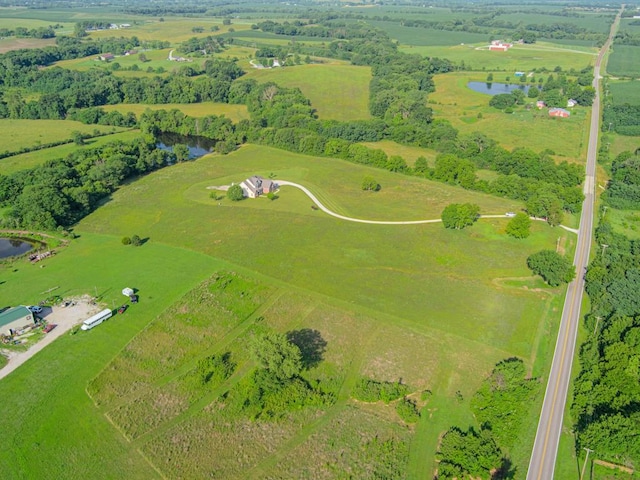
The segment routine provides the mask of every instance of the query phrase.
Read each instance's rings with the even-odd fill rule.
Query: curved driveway
[[[283,180],[279,180],[277,183],[281,186],[291,186],[299,189],[305,193],[322,211],[333,217],[348,221],[367,224],[390,225],[409,225],[435,223],[442,223],[441,219],[418,220],[412,221],[385,221],[367,220],[344,216],[336,213],[330,210],[322,204],[314,194],[305,187],[299,184]],[[501,215],[481,215],[480,218],[504,218],[508,216],[502,213]],[[561,225],[560,227],[568,231],[575,233],[577,233],[577,230],[567,227]],[[535,220],[544,221],[544,219],[530,217]]]

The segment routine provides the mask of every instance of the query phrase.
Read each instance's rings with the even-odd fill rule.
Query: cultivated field
[[[55,39],[42,39],[9,37],[7,38],[0,39],[0,54],[13,50],[42,48],[48,46],[55,45]]]
[[[612,52],[609,56],[607,67],[607,73],[614,76],[638,78],[640,75],[640,46],[618,45],[614,44],[612,48]]]
[[[607,84],[615,105],[621,105],[627,103],[633,105],[640,105],[640,82],[636,81],[627,81],[623,82],[611,81]]]
[[[484,81],[486,77],[474,76],[468,73],[450,73],[435,76],[436,92],[429,95],[430,102],[436,116],[450,121],[454,127],[464,134],[478,131],[497,141],[502,146],[508,149],[524,147],[539,151],[546,149],[552,149],[558,157],[570,161],[584,161],[583,156],[586,151],[587,124],[589,120],[589,108],[574,108],[569,119],[555,119],[549,117],[546,109],[540,110],[533,108],[527,110],[521,107],[512,114],[508,114],[488,106],[490,96],[472,91],[466,86],[470,80]],[[494,74],[494,81],[501,82],[508,76],[514,77],[512,72],[507,72],[503,78],[501,74]]]
[[[371,78],[371,72],[369,67],[362,67],[340,64],[311,64],[272,69],[251,69],[245,78],[254,78],[261,82],[272,81],[285,87],[298,87],[311,102],[321,119],[345,121],[364,119],[370,118],[368,103],[369,82]]]

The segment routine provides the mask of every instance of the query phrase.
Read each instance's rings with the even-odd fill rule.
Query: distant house
[[[279,187],[276,183],[269,179],[265,179],[259,175],[254,175],[240,183],[240,185],[243,191],[243,196],[251,198],[255,198],[263,194],[274,192]]]
[[[549,116],[554,117],[568,118],[570,116],[570,112],[564,109],[560,108],[553,108],[549,110]]]
[[[131,26],[131,25],[127,23],[122,23],[124,24],[120,24],[119,27],[121,29],[130,28]]]
[[[3,333],[7,335],[13,335],[13,333],[25,327],[34,325],[34,319],[33,314],[26,306],[18,306],[16,307],[10,308],[0,313],[0,333]]]
[[[116,57],[112,54],[110,53],[106,53],[99,56],[99,60],[108,62],[112,60]]]
[[[514,45],[510,43],[506,43],[501,40],[494,40],[489,47],[490,52],[491,51],[506,51]]]
[[[579,103],[577,101],[573,99],[569,99],[567,102],[567,107],[570,108],[575,106]]]
[[[514,74],[515,77],[521,77],[525,76],[525,72],[517,71]]]
[[[134,55],[138,53],[138,51],[136,50],[129,50],[123,53],[125,54],[123,55],[127,56]]]
[[[536,103],[536,107],[539,109],[546,107],[546,105],[544,101],[540,100],[539,99]]]

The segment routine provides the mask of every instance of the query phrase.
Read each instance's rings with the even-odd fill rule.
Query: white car
[[[39,306],[30,306],[28,307],[27,307],[32,313],[37,314],[41,313],[43,309]]]
[[[511,217],[515,217],[516,215],[516,213],[512,212],[508,212],[504,214],[506,215],[504,216],[511,218]]]

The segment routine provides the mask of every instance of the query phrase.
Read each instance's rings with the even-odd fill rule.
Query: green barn
[[[33,314],[26,306],[18,306],[7,309],[0,314],[0,333],[11,335],[10,330],[16,331],[21,329],[26,326],[30,326],[34,324],[34,319]]]

